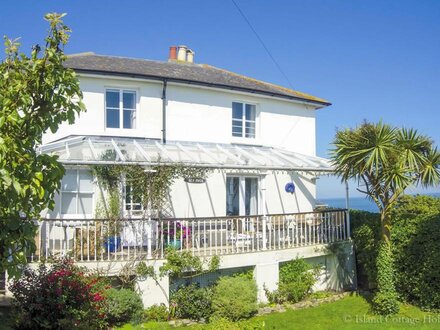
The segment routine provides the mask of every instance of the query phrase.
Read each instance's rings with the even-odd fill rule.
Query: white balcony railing
[[[140,257],[150,259],[161,259],[165,257],[167,247],[171,246],[180,250],[185,250],[200,256],[224,255],[269,250],[275,250],[329,243],[349,239],[349,224],[346,210],[325,211],[306,213],[227,217],[171,219],[145,219],[139,220],[127,219],[115,221],[105,220],[44,220],[39,223],[39,230],[36,237],[36,252],[29,257],[31,262],[35,262],[63,256],[68,256],[79,262],[84,261],[124,261],[134,260]]]

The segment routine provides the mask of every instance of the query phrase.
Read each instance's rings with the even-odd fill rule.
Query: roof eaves
[[[300,101],[306,103],[317,105],[321,107],[331,106],[330,102],[323,100],[315,100],[297,96],[290,95],[282,93],[271,92],[248,88],[221,84],[215,83],[201,82],[201,81],[185,79],[169,77],[159,76],[125,72],[90,69],[78,68],[70,68],[79,73],[85,73],[103,75],[111,75],[127,77],[148,79],[160,81],[176,82],[188,84],[191,84],[209,87],[215,87],[224,89],[240,91],[250,93],[282,98],[292,100]]]

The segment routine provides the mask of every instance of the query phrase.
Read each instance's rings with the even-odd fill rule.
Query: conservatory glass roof
[[[331,172],[332,168],[328,160],[321,158],[270,147],[233,144],[226,144],[170,141],[164,144],[157,140],[141,138],[82,136],[73,136],[44,145],[39,148],[39,152],[59,156],[59,162],[66,164],[89,165],[108,164],[123,164],[127,165],[134,164],[149,166],[173,164],[180,164],[195,167],[234,169],[281,170],[288,170],[322,172]]]

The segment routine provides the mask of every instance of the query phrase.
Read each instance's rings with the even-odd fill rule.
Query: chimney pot
[[[186,56],[187,46],[181,45],[179,46],[178,47],[177,60],[180,61],[186,61]]]
[[[193,50],[189,49],[188,49],[186,53],[187,61],[187,62],[192,63],[194,62],[194,54],[195,54]]]
[[[169,50],[169,59],[168,59],[169,61],[176,60],[177,60],[177,47],[175,46],[171,46]]]

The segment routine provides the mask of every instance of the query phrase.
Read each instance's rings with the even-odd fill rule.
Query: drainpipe
[[[166,144],[166,111],[167,99],[166,95],[167,85],[167,80],[163,80],[162,102],[162,143],[165,144]]]

